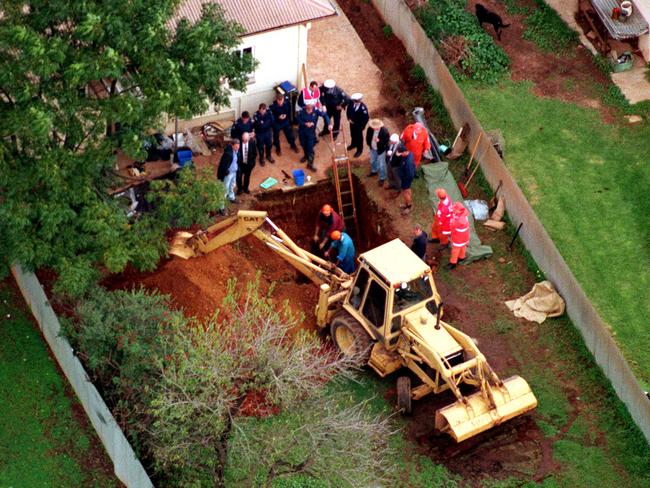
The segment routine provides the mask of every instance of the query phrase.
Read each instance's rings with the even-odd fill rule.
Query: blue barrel
[[[305,174],[303,170],[301,169],[296,169],[298,170],[293,170],[292,174],[296,185],[297,186],[299,187],[304,185],[305,178]]]

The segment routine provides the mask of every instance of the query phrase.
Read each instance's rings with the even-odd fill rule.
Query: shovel
[[[488,209],[493,210],[496,206],[498,202],[497,195],[502,185],[502,180],[499,180],[499,183],[494,193],[493,197],[489,200],[488,205]]]
[[[471,155],[470,159],[464,171],[463,175],[464,177],[468,177],[472,163],[474,158],[479,144],[482,138],[483,133],[481,132],[478,137],[472,152]]]
[[[476,167],[467,180],[464,184],[459,181],[457,185],[461,193],[463,198],[467,198],[468,194],[467,186],[468,186],[481,163],[477,161]],[[471,155],[469,163],[466,168],[466,172],[468,172],[473,160],[482,137],[482,133],[479,133],[477,140]]]

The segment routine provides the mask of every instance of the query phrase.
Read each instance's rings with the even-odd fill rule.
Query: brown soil
[[[172,303],[188,315],[204,318],[212,315],[221,304],[227,293],[229,280],[236,279],[240,287],[255,280],[259,272],[259,292],[266,295],[272,287],[272,299],[279,304],[286,302],[296,318],[304,316],[303,326],[309,329],[316,329],[313,311],[318,299],[318,289],[291,266],[254,237],[249,236],[206,255],[188,260],[175,257],[166,260],[153,272],[139,272],[130,267],[125,272],[107,277],[103,283],[108,289],[129,289],[140,286],[150,290],[157,290],[172,297]],[[334,191],[331,183],[326,182],[298,192],[286,193],[278,191],[261,194],[247,207],[267,211],[272,221],[303,248],[309,249],[317,214],[324,203],[333,203]],[[383,220],[374,203],[368,200],[357,184],[357,196],[359,221],[363,223],[362,237],[358,251],[373,247],[397,236],[388,218]]]
[[[442,133],[444,129],[433,116],[432,107],[421,97],[428,90],[428,84],[413,78],[412,71],[414,64],[412,59],[407,53],[400,40],[394,36],[386,37],[383,32],[384,22],[376,12],[370,2],[354,0],[337,0],[338,4],[351,22],[372,58],[374,62],[382,72],[383,79],[382,92],[385,102],[384,106],[376,109],[378,117],[385,116],[395,119],[403,127],[408,123],[411,110],[417,106],[421,106],[425,109],[430,128],[436,134]]]
[[[599,110],[605,122],[611,122],[614,118],[614,111],[602,104],[600,96],[603,86],[607,86],[612,82],[593,62],[591,52],[580,43],[565,53],[547,53],[540,50],[534,43],[523,38],[526,28],[523,15],[514,15],[507,13],[506,7],[502,2],[494,0],[468,0],[467,10],[473,12],[476,3],[480,3],[501,16],[505,24],[512,24],[503,30],[499,41],[490,25],[484,23],[484,28],[493,38],[496,44],[503,48],[511,61],[511,78],[515,81],[529,80],[535,84],[534,93],[539,96],[552,98]],[[536,4],[531,0],[518,0],[517,5],[536,8]]]

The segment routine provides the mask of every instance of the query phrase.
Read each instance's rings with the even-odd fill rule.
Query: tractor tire
[[[406,415],[411,414],[412,410],[411,383],[411,379],[406,376],[402,376],[397,379],[397,405],[402,414]]]
[[[330,326],[330,330],[332,339],[342,354],[349,357],[353,356],[358,358],[364,365],[369,361],[372,344],[372,339],[363,327],[356,319],[346,312],[339,312],[333,319]]]

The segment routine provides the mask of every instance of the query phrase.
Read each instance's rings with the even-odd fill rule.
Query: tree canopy
[[[151,269],[165,251],[163,232],[173,215],[154,212],[131,223],[116,201],[109,197],[107,190],[115,185],[113,171],[117,149],[135,157],[142,157],[146,133],[162,124],[164,114],[186,118],[206,111],[209,101],[221,106],[228,102],[229,88],[244,90],[252,59],[242,59],[235,50],[242,27],[226,20],[217,5],[206,5],[201,19],[192,24],[183,19],[172,29],[169,21],[178,5],[179,0],[132,0],[67,2],[59,0],[4,2],[0,16],[0,230],[0,247],[3,251],[2,271],[15,260],[30,268],[50,266],[59,274],[59,289],[78,295],[96,276],[97,263],[115,273],[131,262],[141,269]],[[198,216],[214,209],[218,183],[204,181],[191,202],[197,206],[181,211]],[[107,88],[100,93],[91,88],[100,82]],[[169,186],[162,190],[173,196],[177,189]],[[190,179],[199,180],[198,175],[184,177]]]

